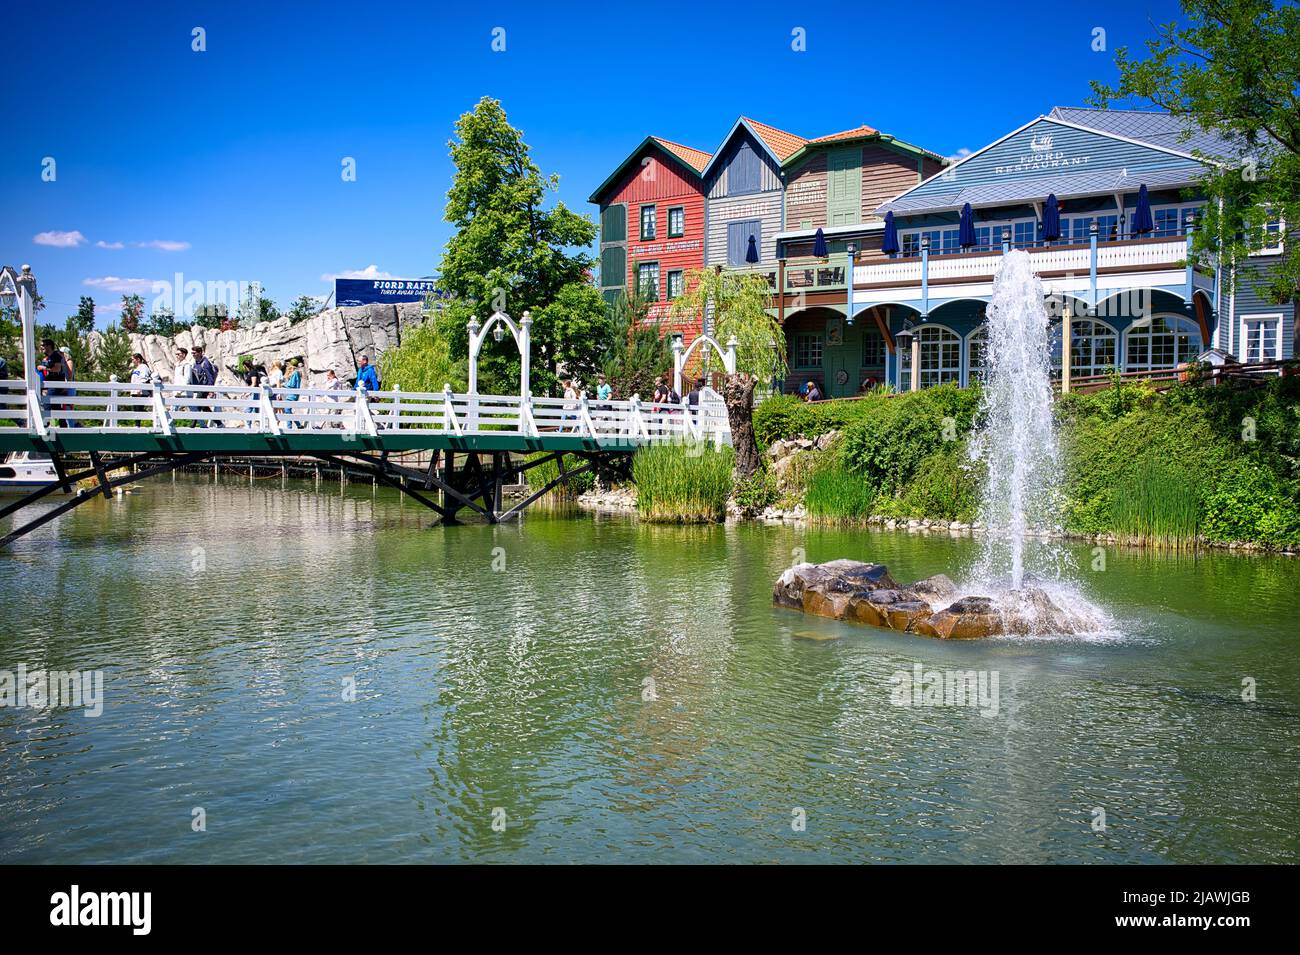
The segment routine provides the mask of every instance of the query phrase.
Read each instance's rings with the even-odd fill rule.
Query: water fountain
[[[960,587],[943,574],[904,586],[893,579],[882,565],[842,560],[821,565],[801,564],[784,572],[774,587],[774,602],[810,613],[943,638],[969,638],[1003,634],[1031,635],[1092,633],[1108,629],[1104,615],[1081,596],[1069,580],[1067,552],[1059,545],[1062,463],[1052,410],[1051,327],[1041,284],[1025,251],[1013,250],[1003,257],[987,312],[988,331],[981,424],[970,441],[971,462],[985,471],[979,514],[984,530],[980,557]]]

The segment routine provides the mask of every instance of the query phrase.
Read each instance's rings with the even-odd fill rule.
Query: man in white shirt
[[[187,348],[177,346],[175,353],[175,366],[172,381],[172,385],[187,385],[191,383],[190,378],[194,363],[189,357]]]

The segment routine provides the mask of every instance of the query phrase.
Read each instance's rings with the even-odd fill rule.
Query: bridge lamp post
[[[530,393],[530,344],[532,317],[527,310],[517,324],[508,314],[498,311],[492,314],[484,326],[474,317],[467,324],[469,343],[468,391],[471,396],[478,395],[478,357],[489,329],[495,342],[502,342],[508,330],[519,348],[521,359],[520,386],[520,397],[526,399]]]
[[[39,413],[37,394],[39,380],[36,371],[33,293],[35,289],[35,280],[29,265],[22,265],[20,276],[7,266],[0,270],[0,300],[6,309],[17,308],[22,332],[22,357],[25,385],[29,406],[29,414],[34,415]]]

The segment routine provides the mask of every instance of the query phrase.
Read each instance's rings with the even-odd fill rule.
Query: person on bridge
[[[63,382],[71,379],[71,371],[64,353],[56,347],[54,341],[48,338],[41,341],[43,356],[36,367],[46,385],[41,396],[42,411],[49,420],[52,410],[63,410],[67,407],[62,403],[51,405],[53,397],[61,397],[66,394],[66,389],[48,387],[50,382]]]
[[[699,378],[694,381],[692,389],[688,394],[686,400],[688,406],[693,413],[697,410],[700,403],[702,390],[705,386],[705,379]]]
[[[285,381],[284,387],[288,389],[298,389],[302,387],[302,377],[297,359],[292,359],[289,364],[289,374]],[[290,420],[287,426],[291,428],[302,428],[306,426],[303,422]],[[295,402],[301,397],[295,393],[285,394],[286,401]],[[294,413],[292,406],[285,409],[285,417],[291,417]]]
[[[202,386],[211,386],[216,384],[218,372],[215,366],[205,355],[203,346],[195,344],[192,348],[193,363],[187,384]],[[191,412],[211,412],[213,406],[191,406]],[[208,428],[212,423],[206,419],[195,420],[195,426],[199,428]],[[203,394],[208,394],[208,392],[196,392],[195,396]]]
[[[334,393],[325,399],[340,404],[346,400],[346,384],[338,377],[332,368],[326,370],[324,389]],[[320,426],[324,428],[347,428],[343,422],[325,421]],[[345,413],[343,408],[329,410],[328,414],[332,417],[336,416],[340,417]]]
[[[362,354],[359,359],[356,380],[357,388],[363,388],[369,392],[376,392],[380,390],[380,384],[377,371],[374,366],[369,363],[368,356]]]

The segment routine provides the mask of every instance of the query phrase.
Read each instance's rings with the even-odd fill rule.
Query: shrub
[[[824,521],[863,522],[872,514],[872,506],[876,496],[875,491],[864,477],[849,470],[838,461],[831,459],[822,466],[815,469],[809,477],[806,494],[806,507],[809,516]]]
[[[694,444],[662,444],[643,448],[636,452],[633,461],[633,475],[637,490],[637,508],[643,518],[652,521],[691,523],[722,521],[725,517],[727,501],[731,494],[734,453],[729,447],[717,452]]]
[[[750,477],[736,482],[732,494],[736,504],[747,511],[758,512],[775,503],[779,493],[775,477],[769,470],[761,469]]]
[[[975,518],[979,501],[978,471],[967,459],[965,441],[950,443],[928,455],[920,462],[912,479],[903,492],[900,511],[891,515],[942,520],[972,522]]]
[[[1300,544],[1300,506],[1297,502],[1296,488],[1285,483],[1275,471],[1250,457],[1241,457],[1220,475],[1206,498],[1202,526],[1203,535],[1207,540],[1224,543],[1252,541],[1271,547],[1294,547]]]

